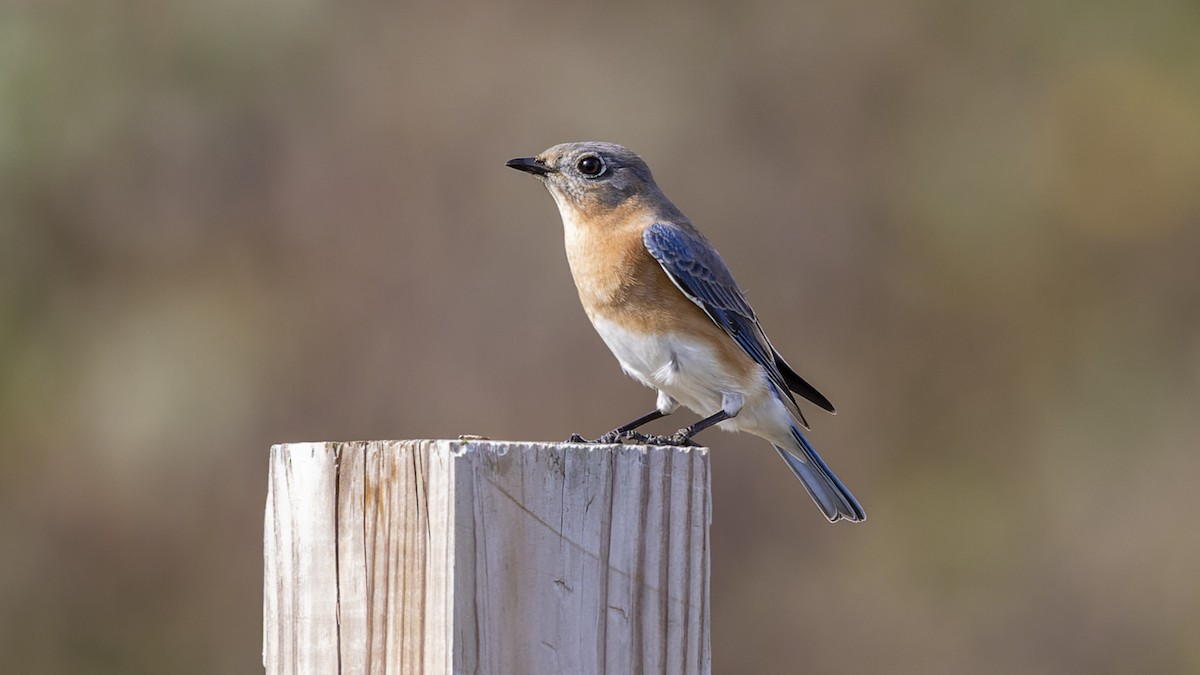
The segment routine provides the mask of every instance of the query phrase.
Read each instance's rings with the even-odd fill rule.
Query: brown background
[[[715,673],[1200,673],[1200,226],[1200,11],[1195,3],[1003,2],[450,3],[195,0],[88,3],[27,0],[0,8],[0,648],[9,673],[258,673],[266,448],[290,440],[449,437],[468,432],[508,439],[562,439],[573,430],[594,435],[649,408],[654,396],[623,376],[582,315],[567,273],[556,210],[542,187],[502,163],[564,140],[614,140],[643,153],[668,194],[717,242],[781,351],[840,407],[837,418],[811,412],[813,442],[867,508],[865,526],[829,526],[764,442],[712,432],[715,498],[712,597]]]

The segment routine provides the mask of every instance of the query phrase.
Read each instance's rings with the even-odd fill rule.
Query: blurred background
[[[261,537],[268,446],[279,441],[454,437],[462,432],[533,441],[598,434],[649,409],[654,395],[623,376],[577,305],[553,202],[537,182],[502,165],[564,140],[610,140],[645,156],[667,194],[717,243],[783,354],[839,406],[837,418],[810,409],[811,439],[869,512],[865,526],[829,526],[765,442],[714,432],[712,617],[715,673],[1200,673],[1200,155],[1200,6],[1193,2],[898,2],[582,3],[336,3],[313,0],[129,0],[101,3],[13,0],[0,7],[0,645],[9,673],[261,673]]]

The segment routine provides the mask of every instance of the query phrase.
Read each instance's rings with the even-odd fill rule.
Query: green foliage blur
[[[1200,673],[1200,270],[1200,6],[1193,2],[913,2],[441,3],[195,0],[87,2],[15,0],[0,6],[0,651],[9,673],[261,673],[261,535],[267,449],[272,442],[458,436],[545,440],[600,433],[651,408],[653,395],[622,375],[576,304],[553,202],[535,182],[502,164],[569,139],[619,141],[644,155],[667,193],[718,244],[782,353],[839,406],[837,418],[811,410],[812,440],[869,512],[865,526],[829,526],[764,442],[712,432],[714,482],[712,607],[715,673]]]

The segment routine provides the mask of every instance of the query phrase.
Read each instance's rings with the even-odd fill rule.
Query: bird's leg
[[[726,393],[723,397],[721,410],[687,427],[681,429],[671,436],[659,437],[647,437],[646,441],[653,444],[687,446],[696,444],[690,440],[695,435],[704,430],[721,422],[735,417],[740,411],[744,403],[744,399],[740,394]]]
[[[620,426],[606,433],[594,440],[588,440],[578,434],[572,434],[566,442],[579,443],[610,444],[619,442],[628,437],[642,436],[631,432],[649,422],[663,417],[668,414],[656,409],[630,422]]]
[[[690,438],[696,434],[731,417],[726,411],[721,410],[716,413],[680,430],[669,436],[647,436],[644,440],[647,444],[671,446],[693,446],[697,445]]]
[[[620,426],[592,441],[587,440],[578,434],[572,434],[566,442],[607,444],[616,443],[626,440],[633,440],[639,442],[645,442],[648,437],[643,434],[636,433],[635,430],[648,423],[666,416],[675,411],[679,405],[673,398],[660,391],[658,395],[656,409],[632,421]]]
[[[600,437],[596,442],[603,443],[611,443],[618,442],[624,438],[636,429],[652,421],[665,417],[668,413],[656,409],[632,421],[614,429]]]

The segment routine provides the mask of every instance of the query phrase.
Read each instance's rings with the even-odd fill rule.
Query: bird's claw
[[[649,441],[650,437],[637,431],[629,430],[618,433],[617,437],[617,441],[622,443],[629,442],[636,444],[650,444]]]
[[[650,435],[631,430],[613,430],[593,440],[589,440],[576,433],[571,434],[565,442],[570,443],[597,444],[622,444],[629,443],[647,445],[682,447],[699,447],[688,435],[681,431],[671,435]]]
[[[674,441],[673,444],[681,447],[699,447],[699,445],[692,440],[690,436],[678,433],[671,436],[671,439]]]
[[[698,447],[696,443],[692,441],[690,437],[681,432],[670,435],[654,435],[636,434],[638,442],[643,444],[650,445],[677,447]]]
[[[574,433],[565,441],[569,443],[600,444],[614,444],[623,443],[627,441],[632,441],[640,443],[645,442],[646,436],[634,431],[627,431],[613,430],[602,435],[595,439],[589,439],[585,438],[579,434]]]

